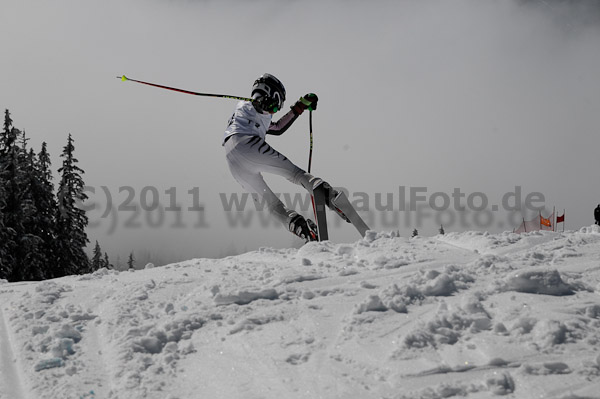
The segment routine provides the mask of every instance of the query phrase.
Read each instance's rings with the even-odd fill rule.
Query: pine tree
[[[35,181],[33,193],[34,202],[38,212],[36,230],[36,235],[43,240],[42,251],[45,255],[47,263],[47,269],[53,269],[57,263],[55,253],[55,226],[56,216],[58,209],[57,201],[54,195],[54,186],[52,182],[53,179],[50,156],[47,150],[47,144],[43,141],[41,149],[37,156],[37,161],[34,169]],[[46,270],[44,275],[48,278],[55,273],[50,270]]]
[[[445,229],[444,231],[443,225],[441,225],[439,230],[439,234],[444,235],[445,233]]]
[[[127,264],[128,265],[128,269],[135,269],[135,260],[133,252],[131,252],[128,259]]]
[[[20,281],[24,279],[22,267],[23,261],[20,257],[25,253],[21,239],[25,237],[24,222],[25,216],[30,209],[23,203],[24,195],[22,189],[24,185],[22,165],[20,163],[20,150],[17,140],[21,132],[12,126],[9,110],[6,110],[5,115],[4,128],[0,140],[0,179],[4,191],[2,200],[3,228],[5,235],[7,235],[3,250],[7,255],[3,260],[3,272],[9,281]]]
[[[0,135],[0,279],[8,279],[11,269],[12,263],[10,245],[12,237],[4,222],[4,213],[3,211],[6,205],[5,199],[6,193],[4,188],[5,184],[3,173],[5,162],[5,155],[6,151],[5,142],[6,142],[5,138],[12,122],[8,110],[6,110],[5,115],[4,128]]]
[[[20,139],[20,143],[18,157],[20,164],[25,164],[29,155],[29,152],[27,148],[27,143],[30,139],[26,137],[26,135],[25,131],[18,131],[18,137],[16,138]]]
[[[36,165],[36,156],[32,149],[27,154],[26,142],[28,141],[23,133],[20,161],[19,162],[23,177],[23,183],[21,189],[21,204],[23,211],[23,230],[19,240],[19,244],[17,252],[18,265],[20,270],[20,279],[25,280],[42,280],[44,277],[44,270],[48,262],[43,246],[44,242],[39,235],[40,220],[39,219],[40,214],[36,200],[38,182],[35,171]]]
[[[10,112],[7,108],[5,111],[5,117],[4,121],[3,130],[0,134],[0,155],[2,155],[4,149],[6,149],[6,144],[8,141],[8,137],[10,132],[12,128],[12,124],[13,122],[10,116]]]
[[[4,218],[2,209],[4,208],[4,183],[0,175],[0,279],[8,279],[10,272],[9,266],[10,267],[12,261],[10,257],[10,249],[9,245],[11,237],[8,230],[4,224]],[[0,162],[0,167],[2,166]]]
[[[102,252],[99,244],[97,240],[93,251],[93,256],[91,261],[91,265],[92,271],[94,271],[98,270],[103,267],[104,267],[104,261],[102,257]]]
[[[104,255],[103,266],[104,267],[108,269],[114,269],[114,266],[110,263],[109,258],[107,253],[105,251]]]
[[[61,176],[58,191],[58,205],[56,215],[56,243],[55,252],[58,269],[56,271],[57,275],[53,277],[75,274],[82,274],[90,271],[90,262],[84,250],[89,241],[85,229],[88,223],[88,219],[83,209],[78,208],[76,204],[86,200],[87,196],[84,192],[84,183],[82,178],[83,170],[77,166],[78,161],[74,156],[74,146],[72,137],[69,133],[68,142],[61,155],[63,159],[62,166],[58,171]]]
[[[418,230],[415,228],[412,233],[412,237],[414,237],[418,236]]]

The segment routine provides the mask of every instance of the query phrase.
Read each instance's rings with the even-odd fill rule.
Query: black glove
[[[313,93],[308,93],[302,97],[291,107],[296,114],[300,115],[304,110],[308,109],[312,111],[317,109],[317,105],[318,99],[317,95]]]
[[[309,93],[299,99],[299,102],[303,104],[305,109],[308,109],[312,111],[317,109],[318,96],[314,93]]]

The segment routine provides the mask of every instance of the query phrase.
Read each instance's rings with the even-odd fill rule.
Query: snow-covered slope
[[[600,398],[600,230],[595,225],[576,232],[512,234],[460,233],[428,238],[402,238],[393,234],[369,232],[367,238],[353,244],[311,243],[299,249],[266,249],[220,260],[198,259],[162,267],[132,272],[99,271],[93,274],[36,283],[0,284],[0,398],[8,398],[228,398],[442,398],[453,397],[486,398],[502,395],[517,398]]]

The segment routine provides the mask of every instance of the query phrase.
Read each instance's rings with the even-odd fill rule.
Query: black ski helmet
[[[282,83],[274,76],[264,72],[254,83],[252,89],[252,97],[255,104],[259,106],[261,110],[274,113],[281,109],[282,109],[286,96],[286,92]]]

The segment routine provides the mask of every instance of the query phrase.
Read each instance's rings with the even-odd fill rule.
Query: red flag
[[[563,223],[565,220],[565,215],[563,214],[562,216],[558,216],[556,220],[556,223]]]

